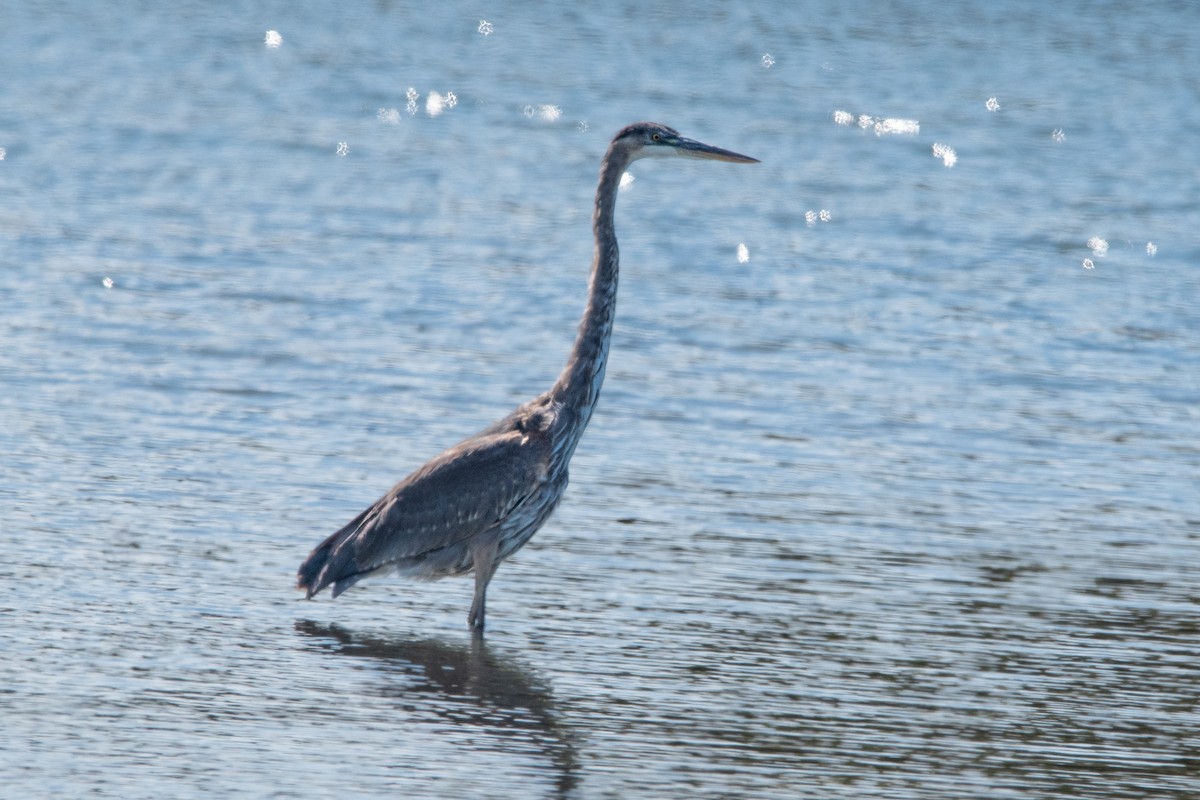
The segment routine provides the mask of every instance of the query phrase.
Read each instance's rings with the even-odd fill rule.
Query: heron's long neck
[[[628,153],[611,146],[601,166],[593,219],[595,251],[591,272],[588,299],[573,350],[565,368],[551,391],[555,401],[575,412],[577,437],[586,425],[596,404],[604,377],[614,317],[618,278],[618,247],[615,232],[615,203],[620,180],[629,162]]]

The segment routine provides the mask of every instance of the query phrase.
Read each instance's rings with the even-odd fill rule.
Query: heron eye
[[[661,139],[661,134],[655,132],[652,136],[653,141],[657,142],[662,140]]]

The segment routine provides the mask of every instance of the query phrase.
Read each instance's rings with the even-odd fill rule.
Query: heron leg
[[[498,542],[491,542],[475,549],[474,556],[475,587],[473,600],[468,619],[468,625],[477,631],[482,631],[485,623],[485,607],[487,587],[497,567],[496,557],[498,549]]]

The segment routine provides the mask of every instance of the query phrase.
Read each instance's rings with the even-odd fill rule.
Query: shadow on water
[[[450,643],[433,639],[388,639],[355,634],[342,627],[303,620],[294,624],[298,633],[314,639],[321,650],[338,655],[369,658],[379,661],[387,670],[400,672],[409,680],[398,686],[386,680],[378,691],[383,698],[407,705],[414,699],[414,694],[432,695],[431,711],[456,726],[477,726],[502,739],[513,739],[544,755],[555,773],[556,797],[569,798],[578,783],[578,759],[571,733],[559,722],[551,692],[527,668],[490,650],[482,636],[474,636],[469,644]]]

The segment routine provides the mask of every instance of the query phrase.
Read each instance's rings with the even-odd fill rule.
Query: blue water
[[[217,797],[1194,797],[1200,794],[1200,591],[1200,147],[1200,16],[1189,4],[841,3],[483,7],[457,4],[2,4],[0,14],[0,537],[0,776],[6,796]],[[471,582],[368,581],[335,601],[301,602],[294,571],[311,548],[425,459],[546,388],[562,368],[584,300],[596,169],[611,134],[635,119],[655,119],[764,163],[638,162],[618,204],[623,280],[607,384],[556,517],[492,582],[486,639],[474,642],[464,624]]]

